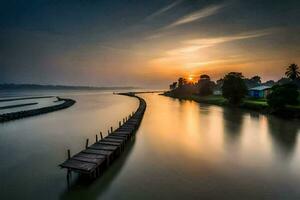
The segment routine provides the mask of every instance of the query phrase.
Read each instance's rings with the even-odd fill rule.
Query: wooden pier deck
[[[109,167],[113,160],[119,156],[123,151],[126,145],[130,138],[134,135],[140,124],[142,120],[146,107],[146,102],[141,98],[137,96],[133,93],[123,93],[120,95],[125,95],[139,99],[139,106],[136,111],[131,114],[127,117],[121,122],[119,122],[119,128],[113,131],[111,126],[111,132],[104,138],[101,133],[99,142],[96,135],[96,142],[89,146],[88,143],[88,139],[86,142],[86,149],[85,149],[71,157],[69,149],[68,152],[68,158],[66,161],[59,165],[62,168],[66,168],[68,171],[67,177],[68,179],[71,172],[76,172],[80,174],[85,174],[91,177],[95,178],[101,174],[105,168]]]

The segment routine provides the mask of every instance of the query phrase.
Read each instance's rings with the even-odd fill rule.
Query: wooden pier
[[[100,139],[96,134],[96,142],[89,146],[89,141],[87,138],[86,145],[86,149],[85,149],[71,157],[70,149],[68,152],[68,159],[63,163],[59,165],[61,168],[65,168],[68,170],[67,175],[68,180],[71,172],[75,172],[81,174],[87,175],[93,178],[95,178],[102,174],[102,173],[124,150],[126,144],[135,133],[141,122],[146,108],[146,102],[141,98],[137,96],[133,93],[122,93],[119,95],[125,95],[139,99],[139,106],[136,111],[129,115],[128,117],[124,118],[122,122],[119,122],[119,127],[115,131],[111,126],[109,133],[106,137],[103,137],[102,132],[100,132]]]

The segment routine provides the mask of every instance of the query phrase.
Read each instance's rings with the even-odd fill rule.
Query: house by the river
[[[266,98],[267,96],[271,91],[271,87],[269,86],[256,86],[258,87],[251,88],[248,90],[248,94],[250,97],[257,98]]]

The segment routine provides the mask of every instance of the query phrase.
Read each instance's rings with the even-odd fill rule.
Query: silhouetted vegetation
[[[300,78],[300,74],[298,65],[294,63],[290,65],[289,65],[286,70],[285,75],[292,80],[295,80]]]
[[[224,82],[222,87],[222,91],[223,97],[227,98],[230,104],[239,104],[246,95],[247,93],[247,88],[245,83],[243,79],[243,75],[240,73],[235,72],[231,72],[224,77]]]
[[[277,110],[285,108],[286,105],[297,105],[298,103],[298,96],[299,94],[297,90],[297,86],[293,84],[287,84],[283,85],[276,85],[272,87],[272,91],[267,97],[267,102],[269,106],[275,110]]]
[[[170,86],[170,91],[166,92],[165,95],[181,99],[189,99],[204,103],[209,103],[219,105],[235,105],[243,108],[266,112],[278,113],[281,115],[287,114],[287,116],[293,116],[300,117],[299,93],[300,85],[300,75],[298,66],[296,64],[292,64],[287,68],[286,75],[288,77],[283,77],[276,82],[273,80],[269,80],[263,83],[259,74],[249,78],[244,77],[241,72],[231,72],[216,81],[217,82],[212,81],[209,75],[205,74],[199,76],[199,80],[188,80],[183,77],[179,78],[177,82],[173,82]],[[250,96],[249,89],[258,90],[257,87],[260,88],[260,96]]]
[[[213,94],[213,90],[215,83],[212,81],[211,80],[209,76],[207,75],[201,75],[199,81],[198,80],[199,94],[201,96],[207,96]]]
[[[247,78],[244,79],[246,86],[249,88],[255,87],[261,85],[262,81],[261,83],[261,77],[257,75],[249,79]]]
[[[177,83],[178,82],[173,82],[170,86],[170,90],[172,90],[176,89]]]

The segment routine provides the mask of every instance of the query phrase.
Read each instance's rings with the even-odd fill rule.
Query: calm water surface
[[[148,105],[141,125],[134,139],[123,154],[101,178],[90,184],[78,182],[77,176],[73,176],[73,185],[69,191],[66,185],[65,172],[56,166],[66,158],[66,148],[71,148],[74,153],[84,148],[84,141],[88,136],[91,140],[99,130],[107,130],[110,125],[116,126],[119,120],[137,107],[137,100],[126,97],[115,96],[108,93],[87,95],[83,93],[69,96],[78,101],[76,105],[66,110],[8,123],[0,125],[0,159],[1,195],[7,199],[144,199],[300,199],[300,145],[298,137],[300,130],[300,122],[296,120],[285,120],[250,112],[214,106],[203,105],[190,101],[180,101],[154,94],[142,94]]]

